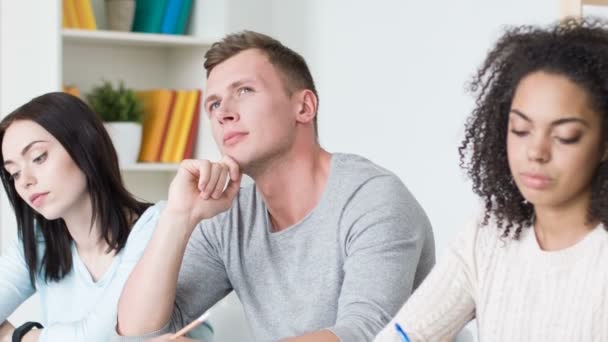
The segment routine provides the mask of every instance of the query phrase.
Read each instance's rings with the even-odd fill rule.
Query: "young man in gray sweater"
[[[195,319],[234,289],[243,304],[245,313],[256,341],[369,341],[390,319],[428,273],[435,261],[433,235],[426,214],[400,180],[392,173],[359,156],[326,152],[318,143],[316,118],[318,99],[312,76],[303,58],[274,39],[258,33],[248,31],[227,36],[206,53],[207,87],[204,107],[210,119],[214,136],[224,157],[221,162],[184,160],[170,186],[168,201],[152,239],[126,284],[119,303],[117,333],[125,340],[137,340],[174,331]],[[241,174],[252,176],[256,184],[240,188]],[[164,334],[158,341],[168,339]]]

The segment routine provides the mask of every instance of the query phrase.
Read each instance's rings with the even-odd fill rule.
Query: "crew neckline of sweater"
[[[524,242],[536,258],[542,262],[545,267],[558,268],[568,267],[580,260],[581,260],[581,256],[593,249],[592,246],[598,242],[602,233],[606,233],[604,225],[600,223],[586,234],[583,238],[571,246],[558,250],[547,251],[542,249],[538,241],[535,233],[534,226],[531,227],[522,231]]]

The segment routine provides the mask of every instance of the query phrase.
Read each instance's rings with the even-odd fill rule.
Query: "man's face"
[[[239,53],[216,66],[211,72],[207,81],[207,93],[204,103],[205,110],[209,116],[214,137],[222,153],[235,159],[242,169],[246,172],[253,167],[256,167],[290,149],[295,137],[297,106],[288,94],[285,84],[280,74],[270,62],[264,53],[256,49],[250,49]]]

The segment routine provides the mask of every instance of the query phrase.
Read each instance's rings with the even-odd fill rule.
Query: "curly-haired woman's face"
[[[536,207],[537,211],[541,207],[564,208],[588,203],[593,175],[598,165],[605,156],[606,148],[602,145],[601,116],[591,108],[589,98],[585,90],[564,76],[543,72],[534,72],[523,78],[516,89],[509,116],[507,139],[507,151],[510,168],[516,184],[524,197]]]

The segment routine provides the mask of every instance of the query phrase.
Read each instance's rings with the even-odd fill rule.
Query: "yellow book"
[[[181,90],[176,90],[176,97],[172,112],[164,145],[162,148],[162,152],[160,161],[163,162],[168,163],[172,162],[172,158],[174,151],[176,147],[176,143],[179,132],[180,125],[182,120],[183,108],[185,104],[187,95],[187,91]]]
[[[169,120],[172,108],[175,92],[167,89],[157,89],[146,91],[137,91],[136,96],[142,101],[144,114],[144,118],[142,132],[142,141],[138,160],[142,162],[157,162],[163,144],[163,140]]]
[[[172,161],[177,163],[183,160],[186,147],[193,118],[197,100],[200,92],[197,90],[192,90],[187,92],[187,95],[184,107],[183,108],[182,120],[181,120],[177,138],[176,141],[176,146],[173,152]]]
[[[90,0],[73,0],[75,5],[77,16],[78,18],[79,28],[89,30],[96,30],[96,24],[95,17],[93,13],[91,2]]]
[[[72,27],[68,24],[67,15],[67,11],[66,0],[62,0],[62,28],[68,28]]]
[[[66,20],[66,24],[67,24],[69,28],[79,28],[80,26],[78,19],[75,2],[80,0],[63,0],[63,5],[65,13]]]

